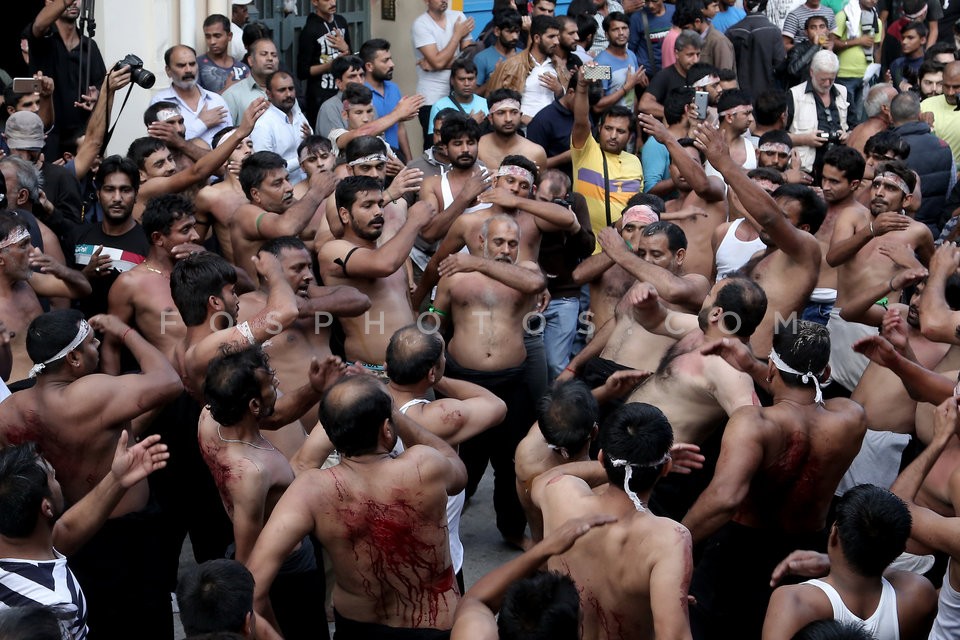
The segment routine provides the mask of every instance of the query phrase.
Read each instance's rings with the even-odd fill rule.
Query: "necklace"
[[[163,276],[169,280],[170,276],[162,271],[151,266],[145,261],[140,264],[146,269]]]
[[[255,444],[251,442],[240,439],[228,439],[223,437],[221,431],[221,425],[217,424],[217,433],[220,440],[225,443],[239,443],[247,445],[256,449],[268,451],[276,451],[276,449],[262,434],[258,434],[261,439],[269,446],[263,446]]]

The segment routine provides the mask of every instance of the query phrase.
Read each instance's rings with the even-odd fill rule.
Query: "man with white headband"
[[[543,512],[544,536],[549,536],[570,518],[609,515],[618,519],[577,540],[569,550],[548,560],[548,568],[568,574],[579,587],[584,605],[581,625],[584,638],[690,638],[686,591],[692,568],[690,533],[673,520],[655,515],[646,506],[655,484],[671,469],[670,449],[674,439],[670,423],[660,410],[650,404],[630,403],[618,409],[601,427],[599,463],[581,463],[593,467],[588,478],[570,475],[568,466],[556,467],[533,481],[532,500]],[[590,488],[608,482],[594,490]]]
[[[773,395],[772,407],[746,406],[733,413],[726,426],[713,480],[683,519],[695,543],[705,543],[703,554],[695,570],[689,591],[698,604],[691,608],[691,623],[697,637],[722,638],[727,625],[735,625],[745,637],[759,637],[771,591],[770,580],[774,567],[791,552],[798,549],[824,550],[827,541],[826,518],[838,484],[860,448],[866,429],[863,407],[847,399],[822,400],[821,383],[829,377],[828,359],[830,335],[824,326],[806,321],[787,322],[774,336],[768,364],[753,360],[750,373]]]
[[[505,88],[491,91],[487,97],[489,111],[488,116],[492,131],[482,136],[479,142],[478,159],[488,168],[499,167],[507,156],[518,155],[528,158],[542,171],[547,167],[547,155],[542,147],[519,134],[521,123],[521,93]]]
[[[128,325],[109,315],[96,315],[87,322],[77,310],[60,310],[37,316],[24,332],[36,382],[32,388],[18,392],[0,404],[0,441],[4,446],[35,442],[55,471],[67,505],[76,503],[110,472],[114,454],[124,432],[130,435],[131,421],[172,401],[183,390],[178,376],[165,356]],[[70,567],[82,586],[89,608],[89,624],[106,637],[123,637],[135,623],[133,617],[148,625],[155,634],[172,633],[170,600],[163,555],[157,552],[160,524],[157,506],[148,504],[151,492],[145,480],[133,485],[112,509],[108,521],[70,560]],[[98,345],[94,330],[116,338],[130,351],[140,368],[138,373],[115,377],[98,373]]]
[[[719,127],[727,142],[732,158],[748,171],[757,167],[757,155],[752,143],[744,135],[749,131],[754,121],[752,100],[743,92],[735,89],[721,93],[717,103],[719,122]]]
[[[890,281],[899,269],[885,253],[884,245],[910,245],[922,264],[927,265],[933,253],[933,239],[927,226],[905,215],[904,208],[912,201],[916,180],[915,174],[901,161],[891,161],[879,166],[874,177],[869,212],[861,209],[848,209],[837,218],[826,259],[827,263],[838,269],[837,299],[828,324],[831,334],[833,380],[851,392],[855,388],[868,363],[867,359],[851,351],[851,346],[859,339],[876,333],[876,328],[848,321],[841,312],[848,298],[856,293]],[[900,291],[892,291],[891,295],[894,301],[899,301]]]
[[[0,319],[9,335],[13,366],[8,379],[13,382],[26,378],[30,367],[30,360],[25,350],[26,329],[30,322],[44,312],[38,296],[79,299],[89,295],[92,289],[90,284],[81,272],[69,268],[47,256],[32,245],[31,236],[23,219],[12,213],[0,210],[0,280],[4,292],[0,299]],[[39,272],[34,272],[33,267],[42,267]]]
[[[177,103],[165,100],[151,104],[144,112],[144,123],[147,128],[147,135],[163,141],[174,156],[174,161],[178,169],[183,171],[207,153],[212,145],[198,138],[186,140],[186,132],[185,119]]]

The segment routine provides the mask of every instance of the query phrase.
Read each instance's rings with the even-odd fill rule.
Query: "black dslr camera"
[[[129,66],[131,70],[131,78],[134,83],[145,89],[149,89],[154,86],[156,79],[155,75],[151,72],[143,68],[143,60],[134,54],[128,54],[120,61],[115,65],[114,70],[118,70],[124,66]]]
[[[838,131],[832,132],[821,132],[817,135],[822,139],[825,140],[828,145],[831,144],[836,145],[840,144],[840,139],[843,131]]]

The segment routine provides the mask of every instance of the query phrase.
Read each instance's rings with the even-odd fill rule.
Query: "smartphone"
[[[695,104],[697,111],[697,119],[702,121],[706,119],[709,95],[707,92],[701,91],[695,91]]]
[[[12,87],[15,94],[26,94],[39,93],[41,88],[41,80],[30,77],[32,78],[14,78]]]
[[[589,81],[606,80],[611,80],[611,67],[607,65],[598,65],[596,66],[588,66],[584,67],[584,79]]]

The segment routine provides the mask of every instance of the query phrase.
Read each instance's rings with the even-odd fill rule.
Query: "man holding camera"
[[[830,143],[837,144],[845,141],[847,134],[847,113],[849,106],[846,87],[836,83],[840,60],[831,50],[820,50],[814,56],[810,65],[810,76],[808,80],[790,88],[787,95],[787,130],[800,157],[802,170],[812,174],[815,164],[822,168],[822,158]]]
[[[151,100],[151,104],[161,101],[169,101],[177,104],[184,119],[187,140],[201,139],[209,149],[215,134],[230,124],[227,104],[220,95],[200,87],[197,80],[199,75],[196,53],[192,48],[186,45],[175,45],[167,50],[164,55],[166,73],[172,82],[168,88],[158,91]]]

